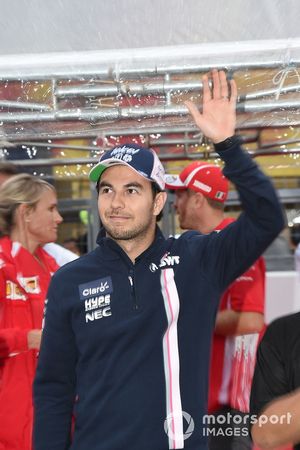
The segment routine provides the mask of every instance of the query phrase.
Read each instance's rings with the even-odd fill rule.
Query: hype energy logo
[[[84,301],[85,321],[86,323],[101,319],[112,315],[111,306],[111,294],[113,291],[113,286],[112,282],[111,277],[105,277],[91,282],[79,285],[79,291],[80,299]]]

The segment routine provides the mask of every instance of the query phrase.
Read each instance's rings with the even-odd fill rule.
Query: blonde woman
[[[0,188],[0,450],[30,450],[32,429],[32,383],[36,369],[37,355],[40,345],[43,310],[47,291],[51,276],[58,267],[54,259],[41,246],[57,239],[57,227],[63,221],[57,209],[57,197],[54,187],[45,181],[27,174],[21,174],[9,178]]]

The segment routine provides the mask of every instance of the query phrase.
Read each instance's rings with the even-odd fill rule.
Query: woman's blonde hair
[[[55,192],[55,188],[50,184],[44,180],[29,174],[20,174],[13,176],[3,183],[0,189],[0,235],[10,235],[10,234],[15,223],[15,213],[19,205],[24,204],[31,208],[34,208],[45,190],[49,189]]]

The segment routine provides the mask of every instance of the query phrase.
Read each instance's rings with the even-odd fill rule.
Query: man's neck
[[[155,229],[151,234],[149,233],[145,236],[146,235],[141,235],[135,238],[131,239],[121,240],[115,239],[108,235],[108,237],[112,239],[120,246],[134,264],[136,258],[149,248],[153,242],[155,238]]]
[[[218,226],[224,219],[224,215],[223,211],[214,211],[209,214],[204,216],[204,218],[199,223],[197,226],[197,230],[204,234],[207,234],[215,230]]]

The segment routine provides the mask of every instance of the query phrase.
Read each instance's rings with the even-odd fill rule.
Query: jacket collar
[[[132,263],[130,259],[121,247],[112,239],[106,236],[105,228],[101,228],[98,234],[97,239],[97,243],[102,251],[101,257],[107,260],[116,260],[120,258],[120,257],[126,261]],[[164,244],[166,241],[159,227],[157,225],[156,227],[154,239],[151,245],[141,254],[137,257],[135,261],[136,263],[142,259],[150,257],[154,253],[164,248]]]

